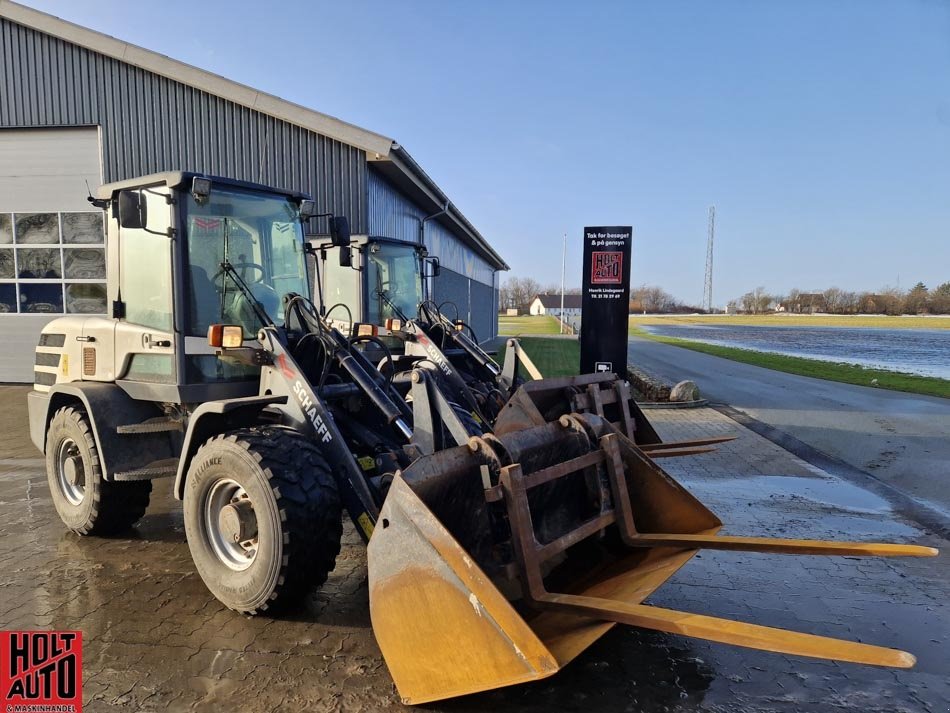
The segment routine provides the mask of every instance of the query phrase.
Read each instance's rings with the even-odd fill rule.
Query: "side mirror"
[[[348,245],[344,247],[339,247],[339,265],[342,267],[352,267],[352,250]]]
[[[343,248],[349,248],[351,237],[348,219],[344,216],[334,216],[329,218],[329,225],[332,244]],[[341,264],[343,259],[341,256]]]
[[[145,229],[147,225],[147,205],[144,197],[140,192],[126,190],[119,192],[117,203],[119,225],[123,228],[134,229]]]
[[[430,277],[438,277],[441,272],[441,267],[440,263],[439,258],[435,257],[426,258],[430,265]]]

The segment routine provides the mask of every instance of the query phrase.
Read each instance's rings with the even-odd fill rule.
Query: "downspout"
[[[442,215],[447,213],[449,208],[449,201],[446,200],[441,210],[425,217],[420,220],[419,235],[419,242],[423,247],[427,249],[425,241],[425,226],[427,222]],[[425,293],[424,298],[428,300],[431,298],[432,289],[431,291],[429,280],[425,280],[424,285]]]

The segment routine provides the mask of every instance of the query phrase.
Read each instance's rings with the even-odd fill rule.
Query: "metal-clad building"
[[[504,261],[400,145],[389,138],[16,3],[0,0],[0,331],[6,346],[0,353],[0,381],[31,381],[32,353],[41,326],[59,314],[105,312],[105,266],[102,215],[86,202],[87,184],[93,192],[99,184],[166,170],[194,170],[303,191],[313,195],[321,209],[348,216],[354,234],[368,234],[418,242],[422,235],[431,255],[439,256],[443,268],[432,289],[437,302],[451,301],[483,341],[496,336],[498,271],[508,269]]]

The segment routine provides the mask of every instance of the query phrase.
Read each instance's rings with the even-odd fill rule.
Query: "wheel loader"
[[[516,338],[507,339],[504,363],[500,366],[481,345],[476,332],[458,315],[458,307],[447,301],[440,305],[431,299],[431,280],[442,271],[438,257],[430,256],[425,246],[381,237],[361,236],[341,240],[337,235],[335,240],[313,240],[318,268],[315,288],[321,308],[342,330],[375,335],[385,340],[395,354],[409,361],[427,360],[440,366],[436,376],[458,404],[463,404],[483,428],[503,432],[554,421],[566,414],[591,412],[608,419],[655,458],[692,455],[713,450],[709,447],[733,437],[710,438],[665,444],[634,399],[625,375],[597,374],[545,379]],[[455,311],[453,317],[447,317],[442,308]]]
[[[303,194],[185,172],[169,172],[103,186],[94,201],[108,213],[108,317],[61,317],[45,327],[36,350],[35,385],[28,398],[32,440],[45,455],[52,501],[67,527],[81,534],[104,534],[130,526],[145,513],[153,480],[168,477],[183,504],[186,536],[196,569],[210,591],[228,608],[250,614],[279,611],[325,580],[339,550],[344,508],[368,546],[368,576],[373,630],[403,702],[417,704],[539,679],[555,674],[617,623],[789,654],[884,666],[911,667],[915,658],[906,652],[649,606],[642,602],[702,548],[810,555],[933,556],[937,551],[921,546],[719,536],[720,520],[656,464],[624,429],[595,412],[573,412],[539,423],[481,433],[432,377],[439,365],[417,362],[400,371],[392,354],[378,370],[364,352],[368,343],[386,353],[373,335],[344,336],[309,299],[302,223],[318,211]],[[341,243],[347,230],[336,220]]]

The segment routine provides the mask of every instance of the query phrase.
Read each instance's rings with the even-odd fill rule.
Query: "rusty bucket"
[[[912,667],[915,658],[906,652],[646,605],[642,602],[701,549],[733,549],[788,554],[933,556],[935,549],[915,546],[719,536],[720,520],[611,423],[592,414],[571,414],[551,423],[502,435],[473,438],[468,445],[421,458],[394,479],[368,547],[370,602],[374,633],[404,703],[417,704],[544,678],[557,672],[618,623],[777,652],[883,666]]]

